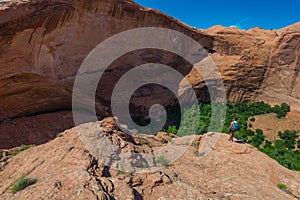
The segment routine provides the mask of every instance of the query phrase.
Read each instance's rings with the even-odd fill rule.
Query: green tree
[[[295,148],[297,133],[297,131],[295,131],[285,130],[284,132],[280,132],[280,130],[278,133],[279,137],[283,140],[286,148],[290,149],[290,150]]]

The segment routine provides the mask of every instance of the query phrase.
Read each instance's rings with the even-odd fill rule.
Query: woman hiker
[[[231,124],[230,125],[229,130],[230,134],[229,141],[233,142],[234,132],[237,130],[239,130],[239,126],[236,118],[234,117],[232,120]]]

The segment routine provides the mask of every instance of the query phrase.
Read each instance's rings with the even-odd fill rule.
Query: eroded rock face
[[[300,66],[299,61],[300,27],[300,23],[278,30],[273,30],[267,31],[259,28],[255,28],[245,31],[240,30],[236,28],[226,28],[219,26],[213,27],[207,30],[202,31],[214,37],[214,43],[213,48],[216,52],[211,55],[218,66],[224,78],[225,84],[228,86],[227,91],[228,96],[231,101],[244,101],[265,100],[271,103],[277,103],[285,101],[289,102],[293,107],[299,110],[299,95],[296,91],[298,91],[299,73]]]
[[[30,148],[14,156],[9,156],[0,166],[0,199],[20,199],[24,198],[37,199],[43,198],[48,199],[128,199],[207,199],[211,198],[226,199],[294,199],[300,196],[300,172],[288,170],[269,157],[250,145],[228,142],[228,135],[219,133],[209,133],[197,138],[180,158],[168,166],[155,171],[140,173],[132,173],[105,166],[90,153],[83,144],[77,132],[77,127],[65,132],[59,137],[46,144]],[[173,143],[169,138],[173,138],[174,142],[178,147],[187,145],[179,142],[178,138],[164,133],[160,133],[154,136],[129,140],[125,138],[121,138],[122,134],[116,126],[114,119],[108,118],[99,123],[97,122],[84,125],[93,128],[94,124],[106,125],[100,134],[108,139],[117,138],[131,148],[122,147],[121,152],[131,149],[148,149],[155,152],[155,147]],[[10,188],[14,181],[24,174],[37,179],[36,183],[15,194],[10,193]],[[214,137],[218,138],[217,143],[212,147],[211,152],[205,155],[201,153],[205,144],[209,144]],[[277,183],[283,183],[288,186],[289,194],[277,188]]]
[[[91,1],[18,1],[14,3],[2,3],[0,17],[1,28],[0,32],[1,38],[0,44],[1,52],[0,57],[1,75],[1,102],[2,108],[0,112],[1,118],[15,117],[44,112],[71,109],[71,96],[73,83],[78,70],[82,62],[91,50],[102,41],[115,34],[132,28],[152,26],[166,27],[185,32],[209,44],[208,37],[203,34],[196,35],[196,31],[191,30],[179,22],[155,11],[145,9],[129,1],[115,1],[109,0]],[[106,88],[100,96],[105,107],[110,98],[105,95],[114,81],[120,74],[116,69],[104,77],[102,88]],[[123,63],[124,59],[115,64],[115,68],[123,68],[128,70],[128,66],[133,66],[138,63],[146,62],[143,58],[131,63]],[[166,56],[165,62],[174,62],[174,56]],[[102,115],[107,114],[104,109],[99,108]],[[157,62],[163,60],[159,55]],[[147,55],[152,53],[143,52]]]
[[[227,96],[230,101],[243,101],[266,100],[273,103],[288,101],[296,109],[299,105],[299,96],[297,92],[299,88],[299,41],[300,23],[277,31],[267,31],[257,28],[245,31],[234,28],[226,28],[218,26],[207,30],[196,30],[172,18],[152,9],[146,9],[129,0],[82,0],[78,1],[52,0],[37,0],[33,1],[15,0],[1,2],[0,7],[0,116],[1,121],[40,114],[70,111],[73,85],[78,69],[85,58],[93,48],[108,37],[126,30],[141,27],[163,27],[182,32],[196,40],[209,52],[211,57],[220,70],[226,89]],[[102,117],[111,115],[110,104],[110,95],[114,85],[123,74],[137,65],[152,62],[165,64],[172,67],[183,74],[193,86],[198,96],[199,100],[209,102],[209,96],[205,83],[199,74],[181,58],[168,52],[155,51],[149,49],[142,51],[135,51],[117,60],[105,73],[101,82],[101,90],[97,91],[96,96],[97,102],[96,106],[97,114]],[[170,106],[176,104],[173,96],[161,95],[165,91],[163,87],[152,86],[138,90],[132,99],[138,105],[133,110],[147,113],[147,109],[154,103],[159,103],[165,106]],[[1,131],[1,135],[12,140],[11,131]],[[188,99],[192,94],[182,92],[182,96]],[[58,123],[59,117],[51,121],[52,126]],[[36,118],[37,123],[44,124],[42,120]],[[69,128],[72,122],[64,127]],[[17,141],[13,146],[20,145]]]
[[[1,103],[0,118],[2,120],[52,112],[53,113],[71,109],[72,88],[78,69],[85,58],[94,47],[110,36],[132,28],[154,26],[169,28],[180,31],[194,37],[206,47],[210,44],[211,38],[204,34],[198,35],[197,30],[192,30],[187,26],[176,20],[150,9],[145,9],[130,1],[115,1],[111,0],[91,1],[59,1],[10,1],[1,3],[0,20],[0,75],[1,79],[0,88]],[[151,49],[143,52],[133,52],[132,59],[120,58],[103,77],[101,84],[102,90],[97,92],[96,97],[99,101],[96,105],[96,109],[99,116],[105,116],[110,115],[110,95],[114,85],[123,72],[138,64],[153,61],[171,65],[175,68],[182,65],[184,69],[185,64],[182,60],[178,60],[177,56],[159,52],[151,58]],[[162,88],[149,88],[137,92],[137,101],[149,108],[153,101],[160,102],[165,105],[173,103],[173,98],[161,98]],[[51,123],[54,127],[58,120],[54,119]],[[8,137],[11,133],[0,132]],[[187,74],[189,70],[182,70]]]

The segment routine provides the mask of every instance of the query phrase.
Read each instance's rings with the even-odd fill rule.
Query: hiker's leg
[[[230,140],[233,141],[234,133],[235,132],[231,132],[230,135]]]

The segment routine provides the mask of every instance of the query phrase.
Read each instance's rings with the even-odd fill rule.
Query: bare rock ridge
[[[141,27],[163,27],[182,32],[196,40],[209,52],[211,57],[218,67],[222,75],[226,89],[229,101],[247,101],[264,100],[274,103],[288,101],[294,108],[299,109],[299,69],[300,23],[282,29],[268,31],[257,28],[245,31],[234,28],[227,28],[219,26],[213,27],[207,30],[196,30],[181,22],[158,11],[142,7],[130,0],[36,0],[32,1],[22,0],[0,2],[0,106],[0,148],[8,148],[26,143],[42,143],[53,137],[58,133],[74,125],[71,115],[71,101],[73,85],[77,72],[83,60],[93,48],[108,37],[126,30]],[[105,73],[101,82],[103,90],[97,92],[96,96],[97,102],[96,109],[99,116],[104,117],[110,115],[110,95],[114,85],[124,72],[140,64],[151,62],[166,64],[183,73],[192,84],[201,101],[209,101],[209,96],[202,78],[180,57],[166,52],[157,52],[150,49],[142,51],[136,51],[117,60]],[[162,98],[161,94],[163,89],[154,87],[143,88],[143,95],[136,95],[135,101],[139,105],[143,102],[147,108],[154,102],[158,102],[166,106],[173,102],[173,98]],[[43,128],[43,134],[31,135],[37,127]],[[25,126],[29,122],[36,127]],[[19,140],[15,138],[24,138]]]
[[[227,134],[211,133],[201,136],[197,136],[184,154],[177,160],[166,167],[158,170],[142,173],[132,173],[105,166],[90,152],[86,149],[79,137],[78,131],[79,126],[66,131],[58,137],[50,142],[26,150],[5,160],[5,165],[0,167],[0,199],[7,199],[87,199],[150,199],[241,199],[293,199],[300,196],[300,172],[288,170],[269,157],[250,145],[229,142]],[[107,118],[102,121],[83,125],[92,127],[96,125],[104,127],[102,134],[113,140],[118,139],[119,144],[124,143],[121,151],[141,150],[151,152],[157,147],[170,143],[175,143],[179,147],[186,144],[178,143],[179,137],[162,133],[149,137],[133,137],[133,141],[126,138],[120,138],[121,132],[116,128],[114,119]],[[36,183],[13,195],[9,190],[14,181],[24,174],[37,179]],[[202,145],[213,137],[220,137],[210,153],[205,156],[201,156]],[[288,185],[289,194],[276,187],[279,182]],[[113,135],[106,134],[113,131]]]

